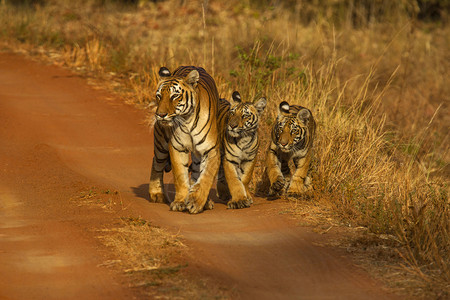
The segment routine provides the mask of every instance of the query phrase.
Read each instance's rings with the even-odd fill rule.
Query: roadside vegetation
[[[187,248],[180,237],[141,218],[124,217],[112,228],[106,228],[99,231],[99,238],[114,254],[112,259],[104,262],[103,266],[117,267],[124,272],[125,276],[128,280],[129,286],[145,298],[182,299],[230,299],[229,292],[209,284],[208,279],[203,278],[199,279],[183,271],[189,266],[186,262],[186,252]]]
[[[121,95],[131,103],[152,110],[158,69],[163,65],[172,70],[181,64],[203,66],[215,79],[221,96],[229,99],[235,89],[246,99],[255,99],[263,95],[269,100],[260,130],[266,138],[275,119],[278,105],[283,100],[311,108],[318,125],[313,170],[314,191],[301,199],[292,199],[293,214],[303,215],[305,207],[313,207],[349,227],[364,228],[365,240],[390,249],[393,254],[401,259],[393,273],[402,272],[407,279],[394,281],[386,276],[386,281],[402,293],[422,297],[445,298],[450,296],[450,205],[448,197],[449,160],[450,30],[448,25],[449,1],[427,0],[374,1],[348,0],[291,1],[248,0],[214,1],[115,1],[101,0],[67,1],[41,0],[12,5],[12,1],[2,1],[0,5],[0,45],[3,49],[19,51],[74,69],[97,83]],[[268,139],[262,144],[253,184],[258,181]],[[381,255],[374,257],[372,261],[383,260]],[[373,236],[383,236],[374,242]],[[362,245],[359,240],[353,245]]]
[[[190,266],[186,262],[189,255],[189,249],[183,242],[182,237],[156,225],[148,220],[133,216],[127,216],[128,207],[124,206],[121,193],[115,190],[93,186],[87,189],[82,189],[70,199],[71,203],[77,206],[82,206],[88,209],[101,209],[105,212],[110,213],[112,222],[104,224],[99,227],[89,228],[89,230],[95,231],[96,237],[109,251],[104,252],[104,260],[98,267],[117,269],[122,273],[127,286],[139,297],[145,299],[230,299],[233,292],[224,287],[210,284],[209,278],[198,278],[198,274],[191,274],[187,267]]]

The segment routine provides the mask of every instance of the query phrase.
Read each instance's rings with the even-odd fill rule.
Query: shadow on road
[[[149,184],[147,182],[136,187],[130,187],[135,196],[146,200],[149,201],[149,196],[148,192],[149,188]],[[170,183],[171,184],[165,184],[165,191],[170,203],[174,200],[175,194],[175,188],[174,184]],[[209,198],[215,203],[226,204],[226,201],[224,201],[218,198],[216,194],[216,189],[211,189],[209,194]]]

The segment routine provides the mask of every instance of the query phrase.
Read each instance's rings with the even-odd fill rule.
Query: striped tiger
[[[235,209],[249,207],[253,201],[248,186],[252,176],[259,144],[258,133],[259,117],[264,110],[267,102],[265,98],[261,98],[254,103],[248,102],[242,102],[239,92],[235,91],[232,96],[231,106],[226,100],[221,99],[220,112],[228,113],[225,118],[221,113],[222,118],[220,125],[221,130],[223,130],[221,153],[221,164],[218,177],[217,190],[219,198],[223,200],[229,200],[227,204],[228,208]],[[223,104],[224,100],[227,104]]]
[[[277,119],[272,129],[271,139],[271,143],[268,149],[266,160],[266,166],[261,183],[258,188],[258,192],[262,192],[271,196],[276,196],[280,195],[286,190],[288,194],[300,194],[305,192],[312,188],[311,178],[308,176],[310,163],[312,158],[312,149],[316,125],[314,119],[310,110],[298,105],[289,105],[285,100],[279,104],[279,110]],[[291,159],[295,167],[292,175],[289,165]]]
[[[157,87],[156,94],[157,109],[155,114],[156,120],[154,127],[154,155],[149,186],[150,202],[162,202],[167,201],[164,194],[163,173],[173,169],[173,173],[176,193],[174,201],[170,205],[170,209],[174,211],[182,211],[187,210],[191,213],[198,213],[204,210],[213,208],[213,203],[208,197],[211,187],[219,169],[220,161],[220,141],[218,134],[217,118],[219,97],[214,79],[202,68],[190,66],[181,66],[172,73],[165,67],[160,68],[159,73],[160,80]],[[200,171],[194,184],[190,185],[188,166],[190,152],[192,161],[198,164]]]

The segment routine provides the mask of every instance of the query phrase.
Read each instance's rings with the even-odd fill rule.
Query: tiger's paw
[[[165,193],[160,192],[158,193],[149,193],[149,200],[150,202],[159,203],[164,203],[166,202],[166,198],[164,194]]]
[[[208,199],[204,207],[204,210],[212,210],[214,207],[214,202],[210,199]]]
[[[170,210],[175,211],[182,211],[186,210],[186,206],[184,202],[176,201],[175,201],[170,204]]]
[[[196,203],[194,202],[187,202],[186,205],[186,209],[190,212],[188,213],[194,214],[201,213],[203,211],[204,207],[202,207]]]
[[[195,197],[193,193],[190,193],[187,197],[185,201],[186,210],[188,210],[190,214],[195,214],[199,213],[203,211],[205,205],[201,205],[199,200]]]
[[[282,190],[284,188],[285,184],[285,180],[283,176],[278,176],[275,182],[271,185],[271,189],[276,192],[278,192]]]
[[[300,195],[304,193],[304,189],[302,187],[301,189],[295,188],[289,188],[287,192],[288,195],[291,196],[295,196]]]
[[[283,176],[278,176],[275,182],[271,185],[269,193],[271,195],[277,195],[281,194],[285,186],[285,180]]]
[[[310,178],[311,177],[306,177],[305,179],[300,182],[292,182],[289,187],[287,193],[290,195],[298,195],[303,194],[307,192],[312,190],[312,182]]]
[[[253,202],[251,198],[243,198],[245,199],[237,200],[233,200],[233,199],[227,203],[227,207],[230,209],[238,209],[250,207],[252,203]]]
[[[301,189],[289,189],[287,192],[288,195],[291,196],[297,196],[304,195],[308,192],[312,191],[313,190],[312,186],[303,186],[303,188]]]

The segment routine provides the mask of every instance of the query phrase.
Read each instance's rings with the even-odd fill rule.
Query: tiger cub
[[[251,179],[256,160],[255,161],[259,145],[259,141],[257,132],[259,123],[259,117],[266,107],[267,101],[265,98],[261,98],[254,103],[241,101],[241,96],[236,90],[232,95],[231,107],[226,100],[222,99],[219,108],[219,112],[230,110],[220,121],[220,127],[223,131],[221,153],[221,165],[219,169],[217,188],[219,198],[225,200],[229,200],[227,204],[228,208],[235,209],[249,207],[253,202],[249,192],[248,186]],[[221,113],[219,119],[224,115]]]
[[[259,186],[259,193],[263,192],[271,196],[277,196],[282,194],[285,190],[290,194],[300,194],[311,189],[311,179],[308,175],[309,171],[309,167],[312,157],[312,149],[316,125],[314,119],[310,110],[298,105],[289,105],[286,101],[280,102],[277,120],[272,129],[271,138],[271,143],[268,150],[266,160],[266,167],[263,175],[263,179]],[[288,162],[292,159],[295,167],[292,175]]]

